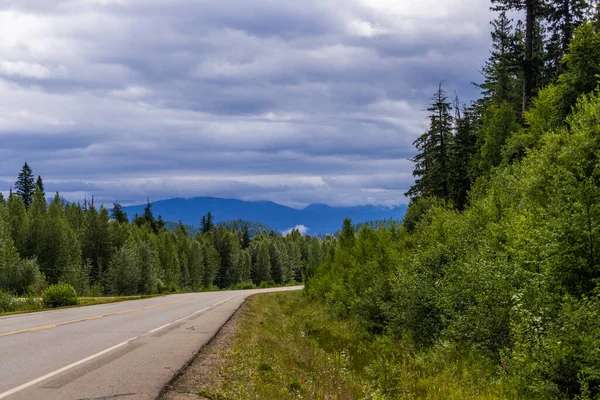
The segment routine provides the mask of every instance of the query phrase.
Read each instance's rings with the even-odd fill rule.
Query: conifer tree
[[[31,169],[26,162],[18,176],[18,178],[15,184],[16,194],[21,197],[27,210],[33,201],[34,192],[36,187],[35,186],[35,179],[32,173]]]
[[[129,222],[127,216],[126,212],[123,209],[120,203],[116,202],[114,203],[113,204],[113,208],[111,212],[111,216],[113,220],[121,224],[127,223]]]
[[[342,229],[338,237],[339,243],[341,248],[348,250],[353,248],[355,243],[356,235],[355,229],[350,218],[345,218],[343,222]]]
[[[458,111],[455,118],[456,124],[456,129],[454,139],[451,144],[450,155],[450,163],[449,168],[451,175],[450,183],[451,189],[450,197],[454,205],[460,210],[464,210],[467,200],[467,194],[471,187],[473,177],[476,173],[474,171],[474,164],[477,154],[477,132],[475,126],[475,118],[471,110],[465,108],[462,114]]]
[[[247,225],[245,225],[243,230],[242,232],[242,236],[241,243],[242,249],[246,249],[250,246],[251,238],[250,240],[249,230]]]
[[[501,12],[506,11],[525,11],[525,51],[523,61],[523,93],[522,110],[523,116],[528,109],[533,96],[539,71],[535,70],[539,62],[540,55],[535,53],[536,34],[539,35],[536,31],[546,12],[546,5],[545,0],[492,0],[492,10]]]
[[[269,248],[268,244],[263,241],[259,243],[257,255],[256,264],[254,268],[255,273],[254,276],[254,284],[259,285],[263,282],[267,282],[271,281],[271,262]]]
[[[101,205],[99,213],[92,201],[86,213],[81,235],[81,246],[84,260],[88,260],[92,267],[91,272],[91,276],[93,283],[101,282],[103,278],[103,273],[111,259],[111,239],[109,235],[109,223],[110,217],[107,210]]]
[[[24,258],[28,256],[27,247],[28,230],[29,222],[28,213],[20,196],[9,196],[7,203],[7,218],[13,242],[21,257]]]
[[[452,107],[440,83],[439,87],[433,98],[433,102],[428,109],[431,113],[429,117],[430,121],[430,129],[413,142],[419,153],[411,160],[416,164],[413,173],[416,179],[415,183],[406,194],[410,197],[425,196],[437,196],[447,199],[450,191],[449,150],[451,144],[453,119],[450,113]]]
[[[6,205],[6,201],[2,192],[0,192],[0,206],[4,206]]]
[[[36,183],[36,187],[39,187],[41,191],[43,196],[45,197],[45,191],[43,181],[41,177],[41,176],[38,175]]]
[[[589,6],[588,2],[584,0],[549,0],[549,13],[548,18],[550,25],[550,35],[548,46],[548,55],[551,69],[555,75],[564,72],[561,64],[563,57],[567,54],[570,41],[572,40],[575,29],[583,24],[586,12]]]
[[[210,232],[214,229],[214,225],[212,212],[209,211],[206,215],[202,217],[201,224],[201,230],[202,234],[206,234]]]
[[[238,282],[239,276],[239,259],[240,249],[239,242],[235,236],[231,232],[219,227],[215,235],[215,247],[219,254],[220,258],[220,263],[216,279],[216,284],[221,288],[226,288]]]
[[[492,38],[492,46],[491,55],[481,71],[485,82],[478,86],[482,89],[482,98],[475,103],[479,114],[483,114],[483,109],[493,102],[498,103],[505,101],[515,104],[515,109],[520,111],[522,107],[522,60],[524,56],[521,44],[522,39],[520,29],[513,26],[513,20],[508,17],[506,11],[502,11],[496,19],[491,22],[493,29],[491,34]]]
[[[280,284],[283,282],[283,270],[281,253],[279,249],[275,240],[270,240],[269,242],[270,262],[271,266],[270,270],[271,274],[270,274],[272,279],[275,283]]]
[[[44,233],[46,221],[47,205],[46,200],[43,196],[41,190],[37,189],[36,188],[33,199],[28,210],[28,220],[29,218],[27,241],[27,256],[31,258],[38,256],[41,252],[41,247],[44,243],[45,236]]]

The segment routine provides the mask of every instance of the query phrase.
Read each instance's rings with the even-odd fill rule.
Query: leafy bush
[[[236,284],[231,287],[231,290],[247,290],[254,289],[257,287],[251,282],[241,282]]]
[[[78,299],[77,294],[74,288],[70,285],[62,283],[64,284],[51,285],[42,295],[43,299],[43,303],[45,307],[50,308],[69,306],[78,304]]]
[[[5,292],[1,291],[0,292],[0,313],[7,312],[11,312],[16,310],[13,296]]]

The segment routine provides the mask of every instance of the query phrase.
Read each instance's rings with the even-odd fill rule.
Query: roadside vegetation
[[[533,14],[533,22],[544,24],[564,18],[563,12],[569,12],[574,35],[565,38],[564,55],[553,70],[544,60],[553,37],[544,36],[544,31],[528,32],[524,38],[521,23],[513,24],[503,11],[494,22],[494,49],[484,71],[483,97],[469,107],[457,109],[458,101],[448,101],[440,84],[430,107],[430,128],[416,141],[415,184],[407,194],[412,200],[402,225],[376,231],[366,226],[356,233],[350,220],[345,221],[334,252],[319,268],[308,270],[307,295],[324,303],[340,321],[354,321],[371,336],[369,342],[389,341],[391,349],[405,349],[392,356],[377,375],[389,383],[376,387],[379,398],[396,399],[406,390],[417,398],[445,398],[600,399],[600,94],[597,90],[600,77],[600,35],[596,8],[589,2],[545,2],[549,7],[558,3],[567,7]],[[533,57],[523,55],[529,34],[539,41]],[[522,60],[539,62],[533,81],[527,82],[532,71],[523,71]],[[501,10],[520,9],[521,2],[493,1]],[[591,21],[585,22],[581,10],[591,11]],[[467,390],[460,396],[452,387]],[[414,365],[422,374],[410,374]],[[489,388],[480,393],[468,388]],[[410,376],[417,377],[413,383],[404,379]]]
[[[307,298],[301,291],[253,295],[242,308],[229,349],[219,354],[219,362],[204,376],[196,394],[200,398],[215,400],[244,399],[383,399],[387,398],[402,399],[428,398],[433,399],[494,399],[511,397],[510,388],[500,380],[495,380],[496,368],[493,363],[475,356],[469,358],[459,357],[452,363],[446,361],[453,356],[453,349],[437,349],[427,354],[418,355],[401,341],[388,336],[376,335],[366,329],[356,317],[341,318],[320,300]],[[169,398],[178,398],[173,392]]]

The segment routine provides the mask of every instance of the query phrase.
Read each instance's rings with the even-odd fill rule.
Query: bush
[[[44,307],[51,308],[61,307],[74,305],[78,304],[78,299],[77,294],[75,290],[71,285],[65,284],[58,284],[56,285],[52,285],[42,294]]]
[[[251,282],[241,282],[236,284],[231,287],[231,290],[245,290],[254,289],[257,287]]]
[[[0,313],[7,312],[11,312],[16,310],[14,301],[13,296],[9,294],[2,291],[0,291]]]

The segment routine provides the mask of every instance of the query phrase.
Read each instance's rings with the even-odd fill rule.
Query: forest
[[[485,388],[503,387],[493,398],[562,399],[600,399],[600,94],[597,90],[600,78],[600,16],[597,2],[577,0],[493,0],[490,7],[495,19],[491,23],[493,46],[489,59],[482,66],[481,97],[467,106],[444,92],[444,84],[437,84],[429,109],[429,129],[414,142],[417,155],[413,158],[415,183],[408,192],[410,204],[403,224],[375,230],[366,225],[357,232],[349,219],[345,221],[334,250],[320,267],[307,267],[307,290],[313,298],[324,300],[339,319],[357,318],[361,327],[370,332],[371,340],[386,343],[368,367],[378,372],[380,398],[423,398],[399,371],[412,365],[415,371],[442,370]],[[350,359],[360,359],[361,348],[349,349]],[[402,347],[401,358],[390,349]]]
[[[136,215],[131,221],[117,202],[110,211],[102,205],[97,207],[93,199],[82,204],[66,202],[57,192],[49,203],[46,199],[42,177],[35,178],[27,162],[19,175],[13,192],[5,199],[0,195],[0,292],[14,296],[33,296],[41,294],[49,285],[70,284],[79,296],[126,295],[143,294],[281,285],[302,281],[308,265],[317,265],[321,263],[330,244],[319,239],[304,237],[296,230],[284,237],[273,232],[261,232],[252,237],[247,225],[236,227],[235,222],[225,225],[215,224],[210,213],[203,217],[197,234],[192,238],[184,225],[180,223],[175,231],[165,230],[165,222],[153,215],[152,205],[149,201],[142,216]]]

